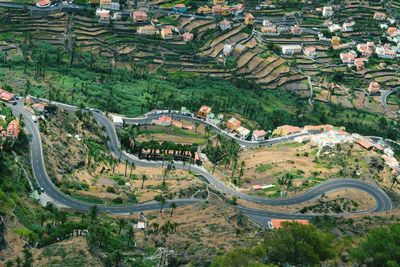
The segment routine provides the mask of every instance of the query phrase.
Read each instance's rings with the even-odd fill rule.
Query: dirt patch
[[[191,123],[187,121],[178,121],[182,123],[183,128],[178,128],[174,126],[164,127],[165,126],[148,125],[140,127],[140,134],[138,137],[138,141],[146,141],[155,140],[161,142],[168,141],[177,143],[182,144],[193,144],[195,143],[200,144],[204,144],[206,141],[206,133],[205,126],[201,124],[197,125]]]
[[[271,147],[252,149],[254,150],[246,150],[242,153],[241,153],[239,161],[244,161],[246,166],[246,171],[244,177],[246,183],[241,187],[245,188],[249,188],[253,185],[258,184],[272,184],[276,182],[276,178],[283,170],[290,171],[302,171],[304,176],[311,176],[314,172],[318,172],[319,175],[326,175],[331,172],[326,168],[321,167],[313,162],[316,148],[309,143],[303,144],[291,143],[293,144],[285,144]]]
[[[33,265],[36,266],[91,266],[103,266],[99,259],[95,257],[89,252],[89,248],[86,239],[83,237],[75,237],[49,246],[42,249],[34,249],[32,250],[35,260]]]
[[[166,246],[173,249],[176,252],[171,256],[170,261],[175,261],[177,266],[186,265],[190,263],[196,266],[205,266],[213,259],[209,255],[214,255],[232,248],[242,246],[246,247],[256,242],[259,228],[255,227],[248,219],[239,213],[231,206],[224,202],[217,201],[211,201],[208,203],[186,206],[177,208],[170,218],[170,210],[167,210],[162,213],[156,212],[147,212],[146,215],[149,220],[150,230],[152,224],[157,223],[160,227],[169,221],[177,224],[175,233],[170,234],[166,240]],[[149,242],[162,244],[162,236],[161,232],[151,233],[148,232]],[[137,233],[136,238],[139,247],[142,247],[149,243],[143,242],[143,233]]]

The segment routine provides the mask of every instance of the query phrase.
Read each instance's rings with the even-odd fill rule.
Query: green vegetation
[[[141,63],[132,63],[126,61],[120,62],[131,67],[111,68],[108,62],[103,58],[87,52],[78,52],[80,57],[65,54],[59,49],[43,42],[37,42],[25,50],[24,62],[16,62],[11,65],[7,62],[0,62],[0,83],[10,85],[14,91],[23,94],[29,94],[63,102],[99,108],[106,111],[115,112],[132,116],[137,116],[155,108],[178,109],[182,106],[190,106],[194,111],[204,104],[210,105],[215,113],[225,113],[236,112],[256,122],[264,129],[272,129],[284,124],[301,125],[326,123],[345,126],[348,131],[371,135],[383,135],[397,140],[398,132],[397,126],[393,121],[372,113],[331,104],[315,103],[314,108],[310,108],[306,100],[299,99],[284,91],[267,91],[253,90],[259,88],[252,82],[238,77],[233,79],[232,83],[216,78],[202,77],[185,77],[170,75],[161,72],[149,76]],[[162,80],[160,75],[166,76]],[[29,76],[34,77],[27,80]]]
[[[267,171],[273,168],[273,164],[263,164],[259,165],[256,169],[257,174],[258,173],[262,173]]]
[[[327,232],[316,229],[314,226],[306,225],[306,226],[296,223],[283,223],[283,227],[275,231],[267,232],[264,238],[264,242],[260,245],[253,248],[233,250],[222,256],[216,257],[212,265],[213,267],[234,266],[269,266],[267,264],[276,264],[282,266],[288,265],[301,266],[310,266],[317,265],[324,261],[332,258],[336,255],[333,244],[334,240],[333,236]]]
[[[400,224],[394,224],[389,227],[385,228],[378,228],[373,230],[366,235],[364,239],[360,242],[359,246],[351,251],[351,255],[353,259],[357,262],[366,266],[399,266],[400,258],[400,242]]]
[[[335,219],[330,219],[327,217],[317,217],[316,224],[322,227],[323,225],[327,226],[326,230],[320,230],[312,226],[303,225],[296,223],[284,223],[282,228],[266,233],[262,244],[254,247],[246,248],[237,248],[232,250],[221,256],[216,257],[211,266],[216,267],[225,266],[319,266],[325,262],[329,265],[344,265],[383,266],[387,267],[392,266],[397,266],[400,260],[400,256],[398,252],[400,248],[399,242],[400,238],[400,224],[394,224],[388,227],[378,227],[369,231],[363,236],[352,236],[354,237],[343,236],[335,239],[333,235],[327,231],[336,224]],[[350,257],[342,257],[346,254],[350,254]],[[350,219],[349,221],[343,223],[352,223]]]

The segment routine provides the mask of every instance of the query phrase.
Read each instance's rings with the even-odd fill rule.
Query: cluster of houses
[[[346,64],[350,67],[354,66],[358,72],[365,69],[365,64],[371,56],[375,54],[377,58],[386,59],[394,59],[400,57],[400,30],[395,27],[390,27],[385,24],[381,24],[381,28],[386,29],[385,34],[388,40],[396,43],[398,45],[392,45],[388,43],[376,45],[372,42],[360,43],[356,45],[354,44],[356,50],[351,50],[347,52],[340,53],[340,58],[342,63]],[[332,48],[336,50],[339,49],[349,49],[353,44],[341,44],[341,40],[339,36],[333,36],[331,40]],[[333,32],[340,30],[345,31],[352,31],[352,27],[354,26],[354,23],[345,23],[342,28],[336,24],[331,24],[329,27],[330,31]],[[388,20],[387,15],[381,12],[377,12],[373,15],[375,20],[379,21]],[[396,22],[391,19],[389,19],[391,24],[392,23]]]
[[[298,45],[294,44],[292,45],[281,45],[280,47],[283,55],[289,55],[298,54],[303,52],[305,56],[309,57],[310,58],[314,58],[317,56],[317,52],[316,47],[312,46],[307,46],[303,47],[302,45]]]
[[[366,150],[371,151],[373,150],[379,152],[386,165],[390,167],[392,174],[396,176],[400,182],[400,165],[398,161],[394,156],[394,153],[392,149],[383,143],[375,142],[369,138],[353,133],[354,134],[347,133],[343,127],[336,128],[331,125],[307,126],[303,128],[289,125],[283,125],[274,130],[272,134],[274,136],[285,136],[302,132],[313,133],[315,135],[300,135],[294,139],[297,142],[301,142],[310,141],[317,144],[320,148],[327,147],[333,147],[338,144],[349,143],[356,143]]]
[[[226,126],[229,132],[233,134],[237,137],[244,140],[248,138],[250,134],[250,130],[242,126],[240,121],[234,117],[232,117],[227,121]],[[196,115],[196,117],[211,123],[217,126],[221,124],[223,120],[223,114],[216,116],[212,113],[212,108],[208,106],[204,105],[201,106]],[[265,140],[267,133],[263,130],[254,130],[252,133],[252,141],[260,141]]]
[[[240,121],[234,117],[232,117],[227,121],[226,125],[228,130],[234,134],[241,139],[245,139],[249,136],[250,132],[250,130],[241,126],[241,121]]]
[[[138,26],[137,30],[137,34],[141,35],[154,36],[159,36],[163,39],[167,40],[174,39],[179,39],[188,42],[193,40],[193,34],[186,32],[181,34],[180,30],[176,27],[171,25],[159,26],[155,25],[154,21],[150,21],[149,17],[147,12],[143,10],[133,10],[131,13],[131,18],[134,23]],[[119,4],[115,5],[116,3],[109,0],[100,0],[100,8],[96,10],[96,14],[99,18],[99,23],[105,24],[109,24],[111,20],[119,20],[123,14],[120,12],[115,12],[115,10],[119,10]],[[173,7],[176,7],[176,10],[183,10],[181,9],[177,8],[184,4],[178,4]]]
[[[224,118],[223,114],[219,114],[217,115],[212,112],[212,108],[208,106],[204,105],[202,106],[201,106],[196,115],[196,117],[201,119],[218,126],[219,125],[221,124]]]
[[[260,29],[261,33],[265,35],[270,35],[277,36],[283,33],[288,33],[294,35],[300,35],[303,33],[303,29],[297,24],[290,26],[290,27],[282,25],[278,25],[278,26],[274,24],[268,19],[264,19],[262,25]]]
[[[0,115],[0,137],[4,138],[8,138],[17,139],[20,133],[20,124],[18,119],[15,119],[8,123],[8,125],[4,125],[6,124],[6,118],[4,115]]]
[[[375,46],[376,45],[372,42],[357,44],[356,49],[358,51],[352,50],[345,52],[339,54],[342,63],[346,64],[350,67],[355,66],[358,71],[365,69],[365,64],[368,60],[368,58],[372,56],[374,52],[378,58],[387,59],[394,59],[400,55],[400,46],[394,47],[387,43],[387,44]]]
[[[194,130],[194,126],[192,124],[183,122],[182,120],[174,120],[171,116],[165,115],[153,120],[152,119],[152,124],[156,125],[161,126],[167,127],[172,126],[182,129],[189,130]]]
[[[194,36],[192,33],[186,32],[182,34],[181,34],[179,29],[176,27],[171,25],[167,25],[160,27],[154,26],[156,25],[150,24],[152,25],[147,25],[138,27],[137,32],[137,34],[142,35],[147,35],[152,36],[159,35],[162,39],[167,40],[176,39],[180,39],[186,42],[192,41]]]
[[[207,5],[202,6],[197,9],[197,13],[206,15],[211,14],[221,16],[238,15],[242,13],[244,9],[244,4],[240,3],[233,5],[227,5],[226,1],[224,0],[213,0],[213,5],[214,6],[210,7]]]
[[[380,153],[381,157],[384,161],[386,165],[388,165],[391,170],[392,174],[397,177],[397,180],[400,180],[400,165],[398,161],[394,156],[394,151],[390,148],[388,147],[384,144],[377,143],[372,141],[370,138],[361,136],[357,134],[353,134],[353,136],[355,136],[357,144],[358,144],[365,149],[370,151],[374,150]]]
[[[340,31],[341,32],[350,32],[354,31],[355,22],[353,21],[348,22],[344,22],[342,25],[336,24],[331,21],[329,21],[325,23],[325,27],[326,25],[331,33],[332,33]]]
[[[331,125],[325,124],[327,125],[315,125],[317,126],[311,125],[305,126],[304,128],[295,126],[287,125],[280,126],[275,129],[272,133],[273,136],[280,137],[291,135],[303,132],[310,133],[315,133],[326,132],[334,130],[336,128]],[[345,129],[340,127],[336,129],[339,129],[341,132]]]
[[[2,115],[0,115],[0,137],[4,138],[8,137],[9,138],[17,139],[20,133],[20,124],[18,119],[13,120],[6,125],[6,116]],[[0,100],[7,102],[11,102],[15,100],[15,95],[3,89],[0,89]]]

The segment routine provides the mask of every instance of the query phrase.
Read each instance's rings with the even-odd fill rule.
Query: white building
[[[113,115],[112,116],[112,120],[114,125],[117,126],[123,126],[123,124],[124,122],[122,117],[121,116]]]
[[[265,27],[269,27],[273,26],[273,24],[270,20],[266,19],[264,19],[263,22],[263,26]]]
[[[355,22],[353,21],[351,22],[347,22],[343,23],[342,30],[344,32],[352,32],[354,29]]]
[[[120,4],[117,2],[112,2],[110,6],[110,9],[113,10],[120,10]]]
[[[233,50],[233,46],[230,44],[224,44],[223,53],[225,56],[229,56],[232,52]]]
[[[235,131],[239,136],[240,139],[245,139],[249,136],[250,132],[250,130],[248,130],[248,129],[241,126],[239,126]]]
[[[219,26],[222,31],[224,31],[232,28],[232,23],[226,19],[224,19],[224,20],[220,22]]]
[[[306,56],[309,57],[313,58],[316,57],[317,53],[316,52],[316,48],[312,46],[308,47],[305,47],[303,51]]]
[[[300,45],[281,45],[282,53],[286,55],[288,55],[300,53],[302,52],[302,46]]]
[[[267,133],[263,130],[256,130],[254,131],[253,132],[252,137],[252,141],[261,141],[265,140],[265,137]]]
[[[340,25],[336,24],[333,24],[328,27],[329,31],[333,33],[334,32],[343,30],[342,29],[342,27]]]
[[[322,12],[323,17],[329,17],[333,16],[334,12],[332,7],[330,6],[324,6]]]
[[[391,49],[391,48],[383,46],[378,46],[377,48],[376,46],[375,52],[379,58],[392,59],[396,58],[396,52]]]

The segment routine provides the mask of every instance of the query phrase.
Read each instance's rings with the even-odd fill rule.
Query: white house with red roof
[[[375,81],[371,81],[368,88],[368,92],[371,94],[374,94],[379,93],[380,89],[380,85],[379,83]]]
[[[379,58],[392,59],[396,58],[396,56],[397,56],[395,51],[393,51],[390,45],[383,45],[385,46],[380,46],[376,47],[375,52]]]
[[[161,35],[162,39],[172,39],[174,37],[173,30],[176,27],[170,26],[166,26],[161,29]]]
[[[219,23],[220,30],[221,29],[223,31],[228,30],[232,28],[232,24],[229,20],[225,19],[223,20]]]
[[[148,20],[148,16],[146,12],[140,10],[136,10],[132,12],[132,17],[134,22],[136,23],[140,23],[147,22]]]
[[[15,96],[14,94],[5,90],[1,89],[0,90],[0,100],[1,100],[9,102],[13,100]]]
[[[265,140],[265,135],[266,137],[267,132],[263,130],[254,130],[252,134],[252,141],[261,141]]]
[[[343,63],[350,65],[352,65],[354,61],[357,56],[357,53],[354,51],[349,51],[351,52],[344,53],[340,53],[340,59],[341,59]]]
[[[192,33],[191,33],[186,32],[182,34],[182,39],[186,42],[192,41],[194,36]]]
[[[317,54],[316,53],[316,48],[312,46],[308,46],[310,47],[305,47],[303,50],[304,54],[308,57],[314,58]]]
[[[7,129],[7,137],[10,137],[14,139],[17,139],[20,133],[20,125],[18,120],[16,119],[15,119],[8,124]]]
[[[45,8],[50,6],[51,4],[52,3],[48,0],[41,0],[37,2],[36,1],[36,6],[40,8]]]

